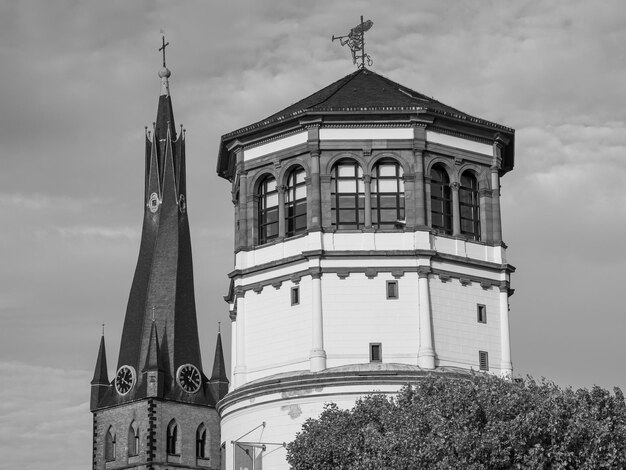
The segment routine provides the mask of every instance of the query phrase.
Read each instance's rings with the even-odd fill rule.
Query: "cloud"
[[[100,226],[74,226],[70,227],[54,227],[54,230],[64,238],[101,238],[113,240],[117,239],[138,240],[140,235],[140,230],[135,227],[121,227],[117,228]]]
[[[91,451],[91,420],[88,401],[90,375],[86,372],[36,366],[17,362],[0,362],[0,452],[3,464],[7,468],[19,468],[25,470],[36,470],[58,464],[67,470],[79,470],[90,467]]]

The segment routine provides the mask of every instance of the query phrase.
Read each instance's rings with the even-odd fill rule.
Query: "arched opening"
[[[203,458],[203,459],[207,458],[207,432],[206,428],[204,424],[200,424],[197,430],[196,435],[196,454],[197,458]]]
[[[350,160],[341,160],[332,168],[331,175],[331,214],[332,226],[338,229],[361,229],[364,225],[364,217],[365,197],[362,168],[356,161]]]
[[[169,424],[167,428],[166,450],[167,454],[172,455],[180,455],[179,430],[176,422],[173,418]]]
[[[112,427],[109,427],[106,433],[105,438],[105,461],[112,461],[116,459],[116,438],[115,433]]]
[[[135,421],[132,421],[129,427],[128,434],[128,453],[129,457],[132,456],[137,456],[139,453],[139,430],[137,425]]]
[[[276,180],[273,176],[268,176],[263,179],[259,185],[257,194],[258,198],[258,244],[264,244],[278,237],[279,233],[279,218],[278,195]]]
[[[304,169],[299,166],[290,172],[288,177],[285,195],[285,235],[289,237],[306,231],[307,225],[307,197],[305,176],[306,176]]]
[[[465,171],[461,176],[459,191],[460,224],[461,234],[474,240],[480,240],[480,207],[478,189],[478,181],[475,175],[469,171]]]
[[[453,231],[452,220],[452,199],[449,176],[444,168],[440,165],[434,165],[431,170],[430,175],[431,207],[431,212],[432,228],[437,230],[445,234],[451,235]]]
[[[371,194],[371,203],[372,225],[373,227],[385,229],[392,229],[396,227],[399,221],[403,221],[405,217],[405,203],[404,190],[403,169],[395,160],[381,160],[372,170],[370,186]]]

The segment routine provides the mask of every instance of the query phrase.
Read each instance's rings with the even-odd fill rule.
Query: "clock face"
[[[200,388],[201,384],[201,375],[198,369],[194,366],[190,364],[185,364],[180,366],[177,373],[177,382],[185,391],[189,393],[193,393],[197,392]]]
[[[126,395],[132,388],[135,382],[135,373],[134,369],[130,366],[124,365],[119,368],[116,375],[115,381],[115,385],[116,389],[120,395]]]

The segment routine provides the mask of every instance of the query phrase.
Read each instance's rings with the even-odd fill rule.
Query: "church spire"
[[[212,400],[202,368],[195,304],[192,257],[185,184],[185,132],[176,133],[169,86],[170,70],[166,68],[164,55],[163,67],[158,74],[161,80],[161,91],[158,102],[157,114],[152,133],[146,132],[146,158],[143,227],[138,259],[127,306],[118,362],[118,370],[127,366],[136,381],[128,391],[115,399],[124,401],[158,395],[165,399],[201,404],[210,404]],[[184,389],[177,375],[181,368],[192,366],[202,377],[202,385],[198,390],[188,387]],[[157,373],[162,387],[152,390],[149,385],[151,372]],[[168,45],[163,38],[162,52]]]

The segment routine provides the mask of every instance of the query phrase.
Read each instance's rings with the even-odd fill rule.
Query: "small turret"
[[[161,362],[161,357],[156,326],[155,322],[153,320],[150,336],[146,360],[142,373],[144,376],[144,382],[146,385],[146,396],[151,397],[160,397],[163,395],[164,385],[164,369]]]
[[[229,381],[227,377],[222,346],[221,335],[220,331],[218,331],[212,374],[209,383],[212,392],[216,402],[220,400],[228,393]]]
[[[101,339],[93,378],[91,382],[90,410],[92,411],[96,409],[99,402],[111,385],[108,377],[105,345],[104,332],[103,333]]]

